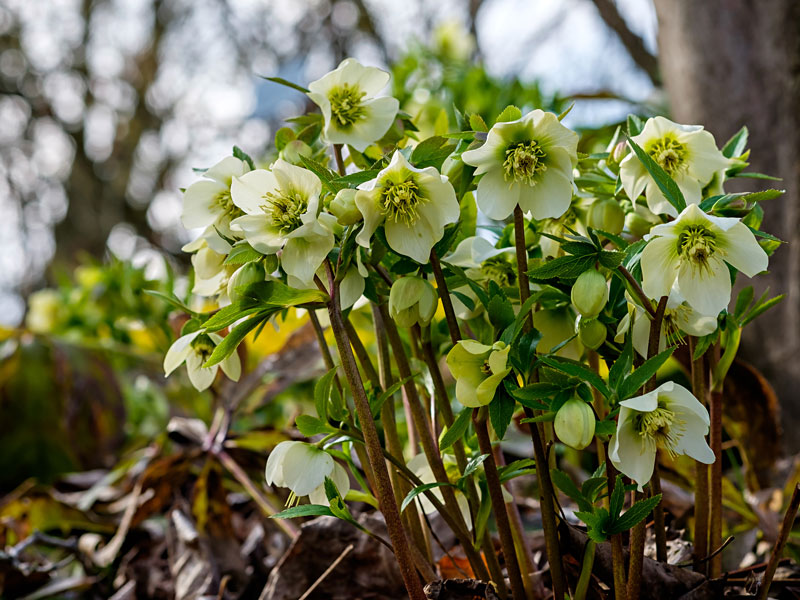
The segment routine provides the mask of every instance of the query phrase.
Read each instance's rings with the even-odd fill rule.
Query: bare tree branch
[[[608,27],[614,31],[634,61],[649,77],[655,86],[661,86],[661,80],[657,57],[647,50],[641,37],[631,30],[619,12],[614,0],[591,0],[597,9],[601,17]]]

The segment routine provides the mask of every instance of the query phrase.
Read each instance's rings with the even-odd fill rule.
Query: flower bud
[[[228,281],[227,288],[227,292],[230,299],[233,302],[239,299],[242,291],[250,285],[259,282],[266,280],[266,273],[263,264],[259,261],[254,261],[246,264],[241,267],[232,274]]]
[[[605,325],[596,318],[587,318],[579,317],[577,325],[579,338],[582,343],[588,348],[594,350],[598,348],[605,342],[607,335],[607,329]]]
[[[330,203],[328,209],[337,219],[342,226],[352,225],[362,220],[362,215],[355,203],[355,198],[357,190],[346,188],[339,191]]]
[[[389,306],[390,315],[396,322],[398,326],[407,328],[417,324],[424,326],[429,324],[437,308],[438,298],[433,286],[426,280],[419,277],[409,276],[396,280],[390,289]]]
[[[603,309],[608,299],[608,287],[604,276],[598,271],[594,269],[590,269],[581,274],[577,279],[572,288],[571,295],[572,303],[580,314],[585,317],[592,318],[597,316]]]
[[[446,158],[442,164],[441,173],[446,176],[451,182],[459,179],[463,171],[464,164],[459,157],[451,155]]]
[[[618,164],[626,157],[629,152],[629,148],[627,142],[621,141],[616,144],[612,151],[610,156],[610,160]]]
[[[598,229],[613,234],[618,234],[622,231],[625,221],[625,214],[618,202],[611,198],[607,198],[602,200],[596,200],[589,208],[586,221],[588,226],[594,229]]]
[[[626,230],[632,235],[637,238],[641,238],[648,233],[654,224],[642,216],[635,212],[631,212],[626,215],[624,221]]]
[[[300,140],[295,139],[287,143],[279,153],[279,157],[285,161],[295,165],[302,166],[301,156],[308,158],[311,158],[313,151],[310,146]]]
[[[555,433],[562,442],[568,446],[578,450],[586,448],[592,441],[595,431],[595,416],[591,406],[579,398],[573,397],[563,404],[556,414],[554,423]]]

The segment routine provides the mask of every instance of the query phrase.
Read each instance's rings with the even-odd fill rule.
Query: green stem
[[[345,374],[354,399],[354,403],[360,422],[369,461],[375,474],[376,492],[403,580],[411,600],[425,600],[426,596],[415,568],[414,558],[409,545],[391,484],[387,467],[383,457],[383,451],[371,413],[368,399],[357,367],[344,324],[339,297],[339,292],[330,261],[326,260],[325,265],[331,289],[331,299],[329,305],[330,319]]]
[[[550,566],[554,597],[559,599],[563,598],[568,589],[564,575],[558,536],[555,506],[554,502],[555,492],[550,475],[550,470],[542,438],[542,432],[537,423],[530,423],[530,429],[539,483],[540,502],[548,562]],[[530,296],[530,288],[527,272],[527,247],[525,243],[524,218],[521,208],[517,205],[514,210],[514,226],[517,267],[517,277],[521,304],[525,303]],[[525,321],[526,330],[533,327],[533,311]],[[527,418],[534,418],[534,411],[524,406],[524,411]],[[534,371],[531,380],[538,380],[538,372]]]
[[[430,255],[430,261],[440,298],[442,303],[451,340],[454,345],[462,338],[450,296],[447,284],[442,271],[440,262],[435,250],[432,249]]]
[[[694,512],[695,520],[693,558],[694,571],[707,573],[708,565],[706,559],[709,553],[709,466],[695,460],[695,475]],[[694,336],[689,336],[689,351],[692,359],[691,366],[692,390],[695,397],[704,405],[706,404],[707,389],[707,375],[705,354],[695,358],[694,356],[697,340]]]
[[[611,536],[612,564],[613,584],[615,600],[627,600],[625,580],[625,560],[623,546],[622,534],[618,533]],[[605,454],[606,458],[606,472],[608,483],[608,496],[610,497],[614,490],[617,473],[606,448]]]
[[[591,576],[595,557],[596,543],[591,539],[586,542],[580,575],[575,590],[573,600],[585,600],[589,585],[591,580]]]

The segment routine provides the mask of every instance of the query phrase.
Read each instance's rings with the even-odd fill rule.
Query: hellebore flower
[[[265,471],[266,484],[289,488],[292,492],[287,503],[292,504],[302,497],[307,495],[312,504],[329,505],[323,482],[328,476],[335,484],[343,499],[350,489],[350,481],[346,470],[326,452],[311,444],[298,441],[285,441],[278,444],[269,455]]]
[[[483,175],[477,187],[477,202],[480,209],[491,219],[504,220],[512,214],[517,203],[524,212],[531,212],[534,219],[557,218],[564,214],[570,206],[573,188],[573,168],[577,163],[577,149],[578,135],[560,123],[556,115],[536,109],[517,120],[495,124],[489,132],[486,141],[481,147],[463,152],[461,156],[464,163],[477,167],[474,175]]]
[[[241,176],[249,170],[247,164],[238,158],[230,156],[225,158],[204,172],[203,179],[190,185],[184,193],[181,220],[185,228],[206,228],[201,237],[206,240],[211,248],[220,253],[227,253],[231,246],[217,233],[217,229],[228,237],[233,237],[230,227],[231,221],[244,213],[233,203],[231,196],[231,185],[233,178]]]
[[[207,333],[201,329],[180,337],[174,342],[167,352],[164,361],[165,376],[169,376],[175,369],[185,362],[190,382],[198,391],[202,391],[211,386],[220,368],[232,381],[238,381],[241,373],[241,366],[238,354],[234,352],[219,363],[210,367],[203,367],[217,345],[224,339],[216,333]]]
[[[364,218],[364,226],[355,239],[362,247],[369,248],[371,238],[376,229],[383,223],[388,244],[395,252],[409,257],[422,264],[428,263],[432,247],[443,237],[445,226],[458,220],[460,211],[452,184],[433,167],[418,169],[412,166],[400,152],[396,150],[389,165],[379,173],[375,179],[362,185],[356,194],[355,201]]]
[[[389,73],[374,67],[365,67],[352,57],[341,62],[338,68],[319,79],[309,84],[309,98],[320,107],[324,118],[324,126],[322,134],[326,142],[333,144],[349,144],[361,153],[371,144],[384,136],[393,123],[399,108],[399,101],[392,97],[374,97],[388,84],[390,77]]]
[[[641,133],[631,138],[677,183],[689,205],[701,202],[702,188],[710,182],[716,172],[727,167],[730,162],[717,148],[713,135],[702,127],[677,124],[663,117],[657,116],[647,120]],[[644,190],[649,209],[656,214],[666,214],[675,217],[678,213],[665,197],[642,163],[632,152],[620,164],[620,178],[627,195],[634,202]]]
[[[408,276],[396,280],[391,287],[389,299],[389,312],[399,327],[409,328],[416,324],[427,326],[431,321],[438,306],[438,296],[432,285],[426,280],[420,277]]]
[[[645,239],[649,241],[642,252],[641,263],[643,278],[643,289],[648,297],[656,299],[669,294],[673,286],[693,308],[705,315],[716,315],[729,304],[731,292],[731,279],[726,263],[750,277],[766,269],[768,265],[768,255],[758,244],[753,234],[739,218],[707,216],[696,204],[690,204],[681,213],[675,221],[655,226]]]
[[[614,466],[622,473],[637,482],[640,492],[652,476],[658,448],[662,448],[674,456],[685,454],[704,464],[714,463],[715,457],[705,438],[710,424],[708,411],[687,389],[673,382],[666,382],[653,391],[637,397],[622,401],[617,428],[609,443],[609,455]]]
[[[456,397],[462,405],[472,408],[488,405],[493,399],[497,387],[511,370],[507,364],[510,347],[502,342],[496,342],[490,346],[481,344],[472,340],[461,340],[449,352],[446,359],[447,364],[456,381]]]
[[[280,264],[289,277],[290,285],[311,285],[315,273],[334,245],[334,235],[331,229],[336,221],[334,216],[327,213],[318,214],[321,184],[317,176],[310,171],[279,159],[273,165],[271,171],[255,170],[233,180],[231,192],[234,203],[247,214],[232,221],[232,229],[241,231],[254,249],[266,255],[280,253]]]

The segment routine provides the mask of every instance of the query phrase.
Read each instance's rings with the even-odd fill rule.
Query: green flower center
[[[205,334],[201,334],[194,339],[191,344],[193,351],[202,358],[203,362],[207,360],[213,352],[215,348],[215,346],[209,336]]]
[[[658,407],[650,412],[638,412],[633,420],[633,427],[642,439],[643,443],[652,442],[668,451],[670,455],[675,456],[675,449],[685,429],[685,421],[678,418],[675,412],[668,409],[663,401],[659,401]]]
[[[488,361],[485,361],[481,366],[481,372],[486,375],[488,376],[492,376],[493,374],[491,367]]]
[[[487,259],[481,265],[480,270],[487,280],[493,281],[501,287],[511,287],[515,285],[516,281],[516,274],[515,269],[508,260],[500,256],[496,256]]]
[[[544,149],[534,140],[526,142],[521,142],[508,147],[505,151],[505,159],[503,165],[505,180],[531,185],[535,184],[534,177],[546,170],[547,166],[543,162],[546,156]]]
[[[420,187],[412,177],[404,181],[400,182],[387,181],[381,192],[381,199],[383,211],[386,219],[396,222],[402,221],[407,225],[413,225],[418,218],[418,206],[428,200],[420,194]]]
[[[224,214],[232,219],[242,215],[245,213],[235,205],[232,200],[230,190],[226,190],[221,192],[214,198],[214,202],[220,207]]]
[[[692,225],[685,228],[678,236],[678,252],[681,257],[696,264],[701,267],[707,266],[709,258],[716,252],[716,238],[715,234],[702,225]]]
[[[344,128],[349,128],[358,120],[364,116],[365,112],[362,102],[362,98],[366,95],[365,92],[361,92],[357,86],[352,87],[346,83],[334,88],[328,93],[328,99],[331,105],[331,110],[332,118],[337,122],[339,127]]]
[[[290,192],[268,193],[264,196],[266,203],[262,207],[269,216],[272,225],[285,235],[296,229],[302,225],[302,217],[308,209],[308,202],[306,197],[295,191]]]
[[[685,146],[670,136],[666,136],[650,144],[647,152],[650,156],[668,175],[673,176],[686,165],[687,150]]]

